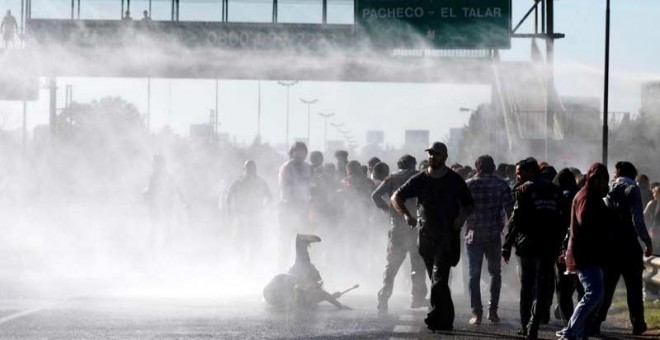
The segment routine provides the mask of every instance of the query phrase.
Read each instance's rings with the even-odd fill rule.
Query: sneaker
[[[516,334],[522,336],[526,336],[527,334],[527,328],[523,327],[519,329]]]
[[[499,323],[500,321],[500,319],[496,311],[492,311],[488,313],[487,319],[493,323]]]
[[[478,314],[473,314],[469,321],[469,324],[472,325],[480,325],[482,322],[482,316]]]
[[[647,325],[644,323],[639,326],[633,328],[632,334],[637,336],[640,335],[641,335],[647,331]]]
[[[561,338],[562,337],[565,335],[565,331],[567,331],[565,329],[561,329],[561,330],[555,332],[555,334],[556,336]]]

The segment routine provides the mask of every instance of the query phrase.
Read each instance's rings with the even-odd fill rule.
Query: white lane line
[[[419,331],[419,327],[418,326],[404,325],[396,325],[393,330],[394,333],[416,333]]]
[[[11,321],[28,315],[36,313],[49,308],[53,306],[51,305],[47,305],[49,306],[44,306],[32,309],[30,309],[19,312],[0,318],[0,325],[6,324],[7,323]]]

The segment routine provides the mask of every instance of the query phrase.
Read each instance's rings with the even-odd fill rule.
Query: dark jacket
[[[570,237],[566,254],[566,260],[567,270],[572,272],[586,267],[599,266],[603,266],[607,263],[607,259],[612,250],[612,233],[616,217],[614,212],[611,208],[607,207],[604,201],[601,197],[595,197],[588,200],[582,212],[582,216],[578,216],[578,210],[574,202],[571,216]]]
[[[641,193],[639,188],[634,180],[624,177],[618,177],[611,185],[607,198],[608,205],[613,208],[616,214],[616,225],[613,232],[613,236],[616,243],[615,245],[618,253],[617,258],[625,261],[634,259],[639,260],[639,264],[642,265],[642,259],[643,251],[638,240],[640,240],[648,245],[651,241],[649,234],[644,220]]]
[[[516,201],[512,215],[508,223],[508,229],[502,249],[510,253],[512,246],[515,246],[517,255],[525,257],[534,257],[557,256],[566,230],[561,221],[561,207],[562,195],[558,187],[546,180],[540,177],[522,184],[513,191]]]

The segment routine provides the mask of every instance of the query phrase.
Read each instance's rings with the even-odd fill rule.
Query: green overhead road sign
[[[511,44],[511,23],[512,19],[511,0],[357,0],[356,17],[361,37],[369,39],[374,46],[385,48],[404,49],[408,48],[463,49],[509,49]]]

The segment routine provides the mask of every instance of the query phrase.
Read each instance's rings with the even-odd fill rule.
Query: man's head
[[[416,166],[416,158],[408,154],[407,154],[403,156],[398,160],[397,165],[398,169],[405,170],[414,170]]]
[[[349,155],[347,151],[343,150],[337,150],[334,155],[338,162],[342,162],[347,163],[348,161],[348,157]]]
[[[586,180],[586,184],[587,190],[591,191],[599,197],[603,197],[607,194],[609,187],[608,188],[609,180],[609,174],[606,166],[600,163],[594,163],[587,172],[585,176]]]
[[[323,154],[319,151],[312,151],[310,154],[310,161],[313,167],[318,167],[322,166],[324,159]]]
[[[516,179],[518,183],[523,183],[536,178],[540,175],[540,169],[537,160],[531,157],[519,161],[516,165]]]
[[[374,167],[379,163],[381,163],[381,160],[377,157],[372,157],[372,158],[368,160],[367,164],[369,171],[373,173]]]
[[[489,155],[481,155],[483,156],[479,156],[475,162],[475,168],[477,172],[479,175],[484,174],[490,175],[494,173],[495,171],[495,164],[493,158]]]
[[[289,151],[289,158],[297,162],[302,162],[306,159],[308,151],[307,146],[302,142],[295,142],[291,147]]]
[[[9,16],[11,15],[11,10],[7,10],[6,15]]]
[[[636,181],[639,187],[643,189],[648,190],[650,189],[650,181],[647,175],[641,174],[637,176]]]
[[[426,171],[426,170],[429,166],[429,161],[426,159],[425,159],[421,161],[419,165],[419,171]]]
[[[660,186],[654,186],[652,190],[653,198],[656,200],[660,200]]]
[[[355,160],[351,160],[353,161],[348,162],[346,166],[347,174],[350,176],[354,176],[361,177],[361,175],[364,175],[361,164],[357,161]]]
[[[390,172],[390,168],[389,167],[386,163],[380,162],[374,166],[373,173],[373,179],[376,180],[382,181],[389,176]]]
[[[256,176],[257,172],[257,169],[255,161],[249,160],[245,162],[244,167],[244,173],[246,177],[252,177]]]
[[[148,16],[148,11],[146,10],[143,11],[143,15],[146,19]]]
[[[425,150],[427,153],[429,162],[429,166],[432,170],[436,170],[444,167],[448,157],[447,148],[445,144],[441,142],[434,142],[429,148]]]
[[[629,178],[634,180],[637,176],[638,173],[637,170],[633,164],[629,162],[625,161],[620,161],[615,164],[615,173],[614,178],[625,177]]]
[[[128,11],[125,11],[125,17],[130,17],[130,11],[126,10]]]

